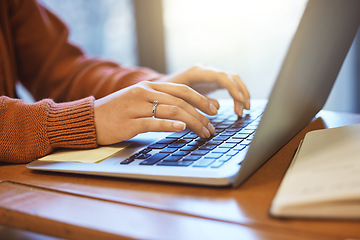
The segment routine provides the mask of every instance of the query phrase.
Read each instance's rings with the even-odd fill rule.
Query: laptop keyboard
[[[245,110],[242,118],[234,114],[232,108],[220,109],[216,116],[207,116],[216,129],[216,133],[208,139],[201,138],[187,129],[181,132],[173,133],[142,150],[123,161],[119,164],[126,165],[137,161],[139,165],[147,166],[151,165],[160,166],[195,167],[204,168],[209,167],[214,168],[218,168],[224,165],[233,157],[241,153],[247,152],[248,147],[252,140],[262,115],[264,109],[261,107],[249,111]],[[239,163],[244,160],[240,159]]]

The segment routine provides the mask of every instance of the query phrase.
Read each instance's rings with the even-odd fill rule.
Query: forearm
[[[81,49],[69,42],[68,38],[69,34],[68,29],[62,21],[50,11],[33,1],[22,1],[20,5],[16,6],[15,2],[8,2],[13,7],[9,29],[12,29],[11,34],[14,40],[12,49],[16,50],[16,69],[17,77],[30,92],[37,101],[46,98],[50,98],[57,102],[70,101],[90,96],[100,98],[125,87],[129,86],[141,81],[155,79],[162,76],[154,71],[146,68],[139,68],[125,67],[113,62],[95,58],[90,58],[83,53]]]
[[[92,148],[97,146],[94,122],[93,101],[93,97],[82,99],[78,101],[58,104],[49,99],[42,100],[34,104],[28,104],[23,101],[2,96],[0,100],[0,161],[4,162],[19,163],[24,163],[32,161],[49,153],[55,148],[61,147],[72,148]]]
[[[123,67],[115,63],[98,59],[86,59],[81,65],[75,66],[77,74],[72,76],[69,74],[67,77],[71,83],[66,91],[67,95],[62,101],[69,101],[86,97],[91,95],[98,99],[100,98],[127,87],[143,81],[150,81],[164,76],[150,69],[141,67]]]

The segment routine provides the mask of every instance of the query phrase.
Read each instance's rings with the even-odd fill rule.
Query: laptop
[[[360,0],[309,0],[289,48],[274,86],[267,102],[253,102],[252,110],[244,112],[244,116],[240,119],[233,113],[232,101],[220,101],[221,107],[217,117],[209,117],[216,129],[216,135],[208,139],[202,139],[187,130],[180,133],[143,133],[127,141],[129,145],[122,151],[98,163],[50,162],[36,160],[26,166],[30,169],[38,170],[149,180],[196,184],[212,186],[231,186],[236,187],[242,183],[293,137],[310,122],[325,103],[344,60],[358,30],[360,22]]]

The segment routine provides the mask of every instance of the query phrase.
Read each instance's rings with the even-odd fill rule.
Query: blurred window
[[[306,4],[306,0],[217,0],[164,0],[164,17],[168,71],[172,72],[196,63],[205,63],[240,75],[250,90],[251,95],[256,98],[267,98],[275,80],[289,44],[294,34]]]
[[[137,43],[136,39],[135,22],[133,7],[133,2],[129,0],[52,0],[41,0],[42,3],[60,17],[70,28],[70,40],[82,48],[88,55],[98,57],[104,57],[118,62],[124,65],[137,65]]]

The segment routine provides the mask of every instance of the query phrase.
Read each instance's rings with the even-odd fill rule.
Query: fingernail
[[[242,116],[243,114],[243,108],[241,107],[239,111],[239,116]]]
[[[215,134],[216,131],[214,127],[211,123],[208,123],[208,128],[211,134]]]
[[[244,107],[240,106],[236,109],[235,110],[236,114],[241,117],[243,114],[243,108]]]
[[[186,124],[182,122],[176,121],[177,122],[173,122],[173,126],[176,130],[180,130],[181,131],[185,129],[186,128]]]
[[[210,110],[213,115],[216,115],[218,112],[217,108],[211,103],[210,104]]]
[[[202,130],[202,131],[204,135],[205,138],[209,138],[211,135],[209,131],[208,132],[208,128],[207,130],[204,126]]]

